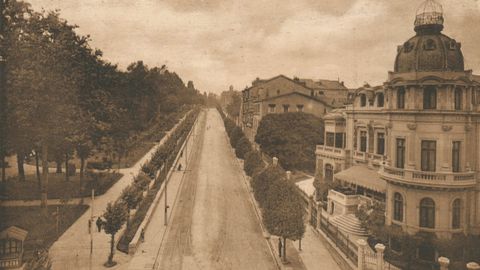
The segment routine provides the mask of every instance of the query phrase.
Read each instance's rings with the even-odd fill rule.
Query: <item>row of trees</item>
[[[124,71],[103,59],[101,50],[94,49],[89,45],[90,37],[76,34],[77,26],[69,24],[57,11],[46,11],[36,12],[27,3],[17,0],[9,0],[1,11],[0,16],[3,22],[1,54],[5,68],[5,84],[2,84],[2,100],[4,106],[0,125],[4,135],[0,139],[0,164],[2,168],[2,181],[6,181],[5,168],[5,156],[16,154],[20,182],[26,179],[22,163],[32,156],[36,159],[38,184],[42,194],[42,207],[47,205],[48,177],[49,161],[63,162],[67,163],[76,155],[80,160],[80,182],[82,182],[85,162],[95,150],[103,152],[111,159],[116,158],[120,159],[127,154],[130,145],[135,144],[135,135],[162,119],[167,114],[177,111],[182,105],[203,103],[205,99],[190,81],[186,87],[177,74],[168,71],[165,66],[150,68],[141,61],[134,62]],[[40,176],[40,161],[43,168],[42,176]]]
[[[227,118],[219,107],[219,110],[224,120],[226,131],[230,139],[230,143],[235,149],[236,156],[244,160],[244,169],[247,175],[252,177],[251,185],[253,189],[255,198],[257,200],[262,211],[262,217],[264,225],[269,233],[283,238],[283,254],[282,258],[286,260],[286,241],[289,239],[294,241],[299,240],[303,237],[305,230],[304,218],[305,214],[305,206],[299,193],[298,189],[293,182],[287,180],[286,173],[278,164],[273,164],[266,167],[260,153],[254,149],[240,128],[229,118]]]

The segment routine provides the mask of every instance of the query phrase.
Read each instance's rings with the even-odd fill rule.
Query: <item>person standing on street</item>
[[[99,217],[98,216],[96,223],[98,230],[98,232],[100,232],[102,228],[103,224],[103,222],[101,218]]]
[[[282,251],[283,245],[280,237],[277,239],[279,240],[278,243],[279,256],[281,259],[282,255]]]

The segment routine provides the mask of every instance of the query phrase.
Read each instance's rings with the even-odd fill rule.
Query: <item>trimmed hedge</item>
[[[252,147],[248,139],[244,136],[242,136],[238,141],[235,147],[235,153],[238,158],[243,159],[244,159],[246,154],[252,150]]]
[[[244,170],[248,176],[252,176],[257,172],[264,168],[264,161],[263,161],[259,152],[255,150],[252,150],[246,154],[245,157],[244,166]]]
[[[185,119],[162,145],[157,150],[153,155],[149,163],[142,166],[142,171],[134,181],[133,185],[137,185],[142,192],[147,190],[149,182],[153,179],[155,181],[152,187],[140,203],[137,210],[128,227],[124,232],[117,245],[117,249],[128,254],[128,246],[135,235],[147,212],[162,184],[165,180],[168,173],[167,169],[162,169],[156,179],[154,179],[157,171],[159,171],[164,164],[164,168],[171,168],[180,149],[187,137],[201,109],[195,108],[191,113],[187,114]]]

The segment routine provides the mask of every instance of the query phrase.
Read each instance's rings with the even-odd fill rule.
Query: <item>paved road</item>
[[[229,146],[222,119],[216,110],[211,109],[207,113],[207,119],[203,139],[193,151],[198,151],[191,163],[183,181],[166,235],[160,248],[157,260],[159,269],[275,269],[274,263],[248,198],[248,194],[239,174],[237,164]],[[159,207],[157,211],[164,211]]]

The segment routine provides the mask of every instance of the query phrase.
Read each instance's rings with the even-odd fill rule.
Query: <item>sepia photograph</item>
[[[0,270],[463,270],[480,270],[480,0],[17,0],[0,0]]]

